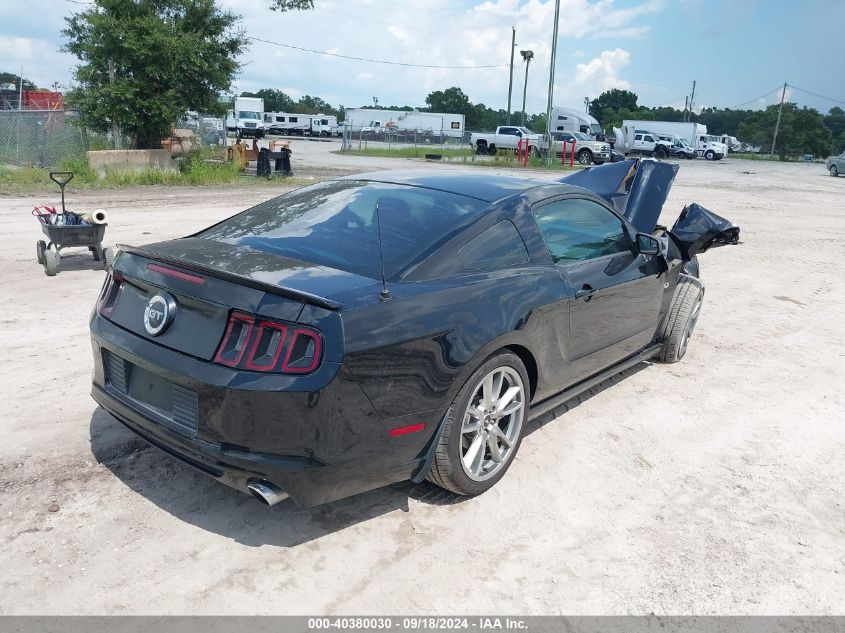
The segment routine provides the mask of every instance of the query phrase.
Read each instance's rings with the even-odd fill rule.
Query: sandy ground
[[[34,243],[41,236],[28,210],[41,198],[0,198],[3,315],[0,336],[4,396],[0,401],[0,613],[111,614],[395,613],[668,614],[845,614],[845,420],[843,318],[845,311],[845,178],[831,179],[821,167],[726,160],[684,162],[663,215],[670,223],[686,202],[697,201],[741,224],[744,244],[703,255],[701,268],[708,295],[695,337],[684,361],[675,365],[642,364],[580,402],[534,422],[507,477],[479,499],[460,500],[429,485],[397,485],[306,511],[285,502],[269,509],[145,445],[98,408],[88,395],[91,362],[86,320],[104,276],[84,253],[65,258],[60,276],[48,279],[35,261]],[[153,188],[68,195],[76,208],[106,207],[111,213],[108,243],[138,243],[185,235],[277,192],[270,186],[210,190]],[[327,153],[335,144],[295,144],[295,169],[302,176],[410,165],[407,161],[338,157]]]

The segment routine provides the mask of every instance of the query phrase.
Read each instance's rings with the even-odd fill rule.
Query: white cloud
[[[612,51],[604,51],[597,57],[585,64],[576,65],[575,85],[581,88],[586,95],[592,97],[597,96],[602,92],[613,88],[626,89],[630,88],[630,83],[619,76],[621,70],[629,65],[631,57],[629,52],[619,48]]]
[[[234,90],[254,90],[264,87],[283,89],[295,98],[303,94],[318,95],[334,104],[357,106],[370,102],[374,94],[382,104],[423,105],[428,92],[459,85],[473,100],[497,108],[506,106],[512,25],[516,27],[517,54],[515,58],[513,104],[520,107],[524,65],[517,51],[530,48],[535,54],[529,73],[527,109],[535,113],[546,108],[554,0],[487,0],[471,6],[451,0],[355,0],[319,0],[314,11],[280,13],[269,10],[270,0],[218,0],[219,5],[243,17],[241,25],[250,43]],[[561,27],[556,68],[556,102],[579,101],[608,87],[628,86],[624,73],[632,62],[622,42],[648,33],[648,16],[662,8],[662,2],[654,0],[632,0],[619,7],[620,0],[561,0]],[[47,27],[0,2],[0,57],[11,71],[24,64],[25,74],[43,85],[69,82],[74,58],[58,52],[63,16],[79,10],[80,6],[60,0],[31,0],[34,13],[50,16]],[[299,51],[257,41],[252,37],[343,55],[407,63],[452,66],[501,65],[495,68],[469,70],[425,68],[370,63]],[[609,38],[621,48],[603,51]]]

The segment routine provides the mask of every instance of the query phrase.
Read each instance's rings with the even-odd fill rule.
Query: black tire
[[[37,262],[42,265],[44,264],[44,253],[46,252],[47,248],[46,242],[42,240],[38,240],[36,244],[36,252]]]
[[[47,276],[55,276],[59,269],[59,264],[60,258],[58,252],[54,250],[49,249],[44,252],[44,260],[43,265]]]
[[[496,146],[494,145],[490,145],[487,149],[487,153],[492,156],[495,156],[497,152]]]
[[[527,422],[527,417],[530,395],[530,385],[526,369],[518,356],[505,350],[501,350],[486,360],[467,380],[449,407],[441,432],[433,464],[427,476],[428,480],[445,489],[461,495],[470,496],[481,494],[496,484],[505,474],[512,463],[519,449]],[[464,419],[483,378],[500,368],[517,373],[522,382],[522,417],[513,442],[503,462],[489,478],[479,481],[470,478],[465,471],[462,457],[463,435],[461,431]],[[485,452],[489,450],[486,443],[482,443]]]
[[[836,165],[831,165],[829,169],[829,172],[832,177],[837,177],[839,174],[838,169]]]
[[[700,311],[703,302],[704,288],[700,281],[692,276],[681,273],[676,287],[664,330],[663,347],[657,357],[663,363],[674,363],[680,361],[686,353],[688,343],[693,333]]]
[[[588,149],[581,149],[577,154],[577,159],[580,165],[589,165],[592,161],[592,152]]]
[[[479,141],[476,146],[476,154],[479,155],[486,155],[487,153],[487,146],[486,142],[482,141]]]
[[[96,261],[100,261],[100,257],[98,251],[96,247],[89,247],[89,250],[92,254],[93,259]]]
[[[663,147],[659,147],[654,151],[654,156],[658,159],[662,160],[666,159],[668,155],[666,151]]]
[[[102,261],[104,270],[108,270],[111,269],[114,259],[114,252],[112,248],[106,247],[102,250],[103,254],[103,259]]]
[[[704,155],[705,159],[709,161],[711,161],[715,160],[715,152],[712,150],[707,150]]]

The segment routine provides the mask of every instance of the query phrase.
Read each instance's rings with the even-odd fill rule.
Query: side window
[[[643,140],[643,136],[641,134],[638,134],[634,136],[636,141],[641,141]]]
[[[464,267],[468,270],[485,270],[523,263],[528,261],[529,257],[527,250],[515,226],[508,220],[502,220],[486,230],[471,240],[458,251],[458,256]]]
[[[649,142],[654,142],[654,139],[650,136],[645,136],[644,139],[644,141]]]
[[[285,122],[285,117],[281,116],[277,116],[276,118],[276,122],[281,122],[281,123]]]
[[[289,117],[289,122],[294,123],[298,122],[298,117]]]
[[[580,127],[580,131],[585,134],[589,133],[589,127],[585,125],[581,125]]]
[[[505,135],[514,135],[517,133],[516,132],[515,128],[507,127],[500,129],[500,134]]]
[[[546,243],[553,261],[557,264],[564,265],[571,262],[581,261],[614,254],[630,250],[629,240],[620,219],[598,203],[585,199],[571,198],[557,201],[533,208],[533,214]]]

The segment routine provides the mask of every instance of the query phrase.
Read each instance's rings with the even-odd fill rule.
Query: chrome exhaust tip
[[[247,483],[247,489],[254,497],[263,503],[268,506],[272,506],[288,498],[289,495],[273,484],[265,480],[251,479]]]

